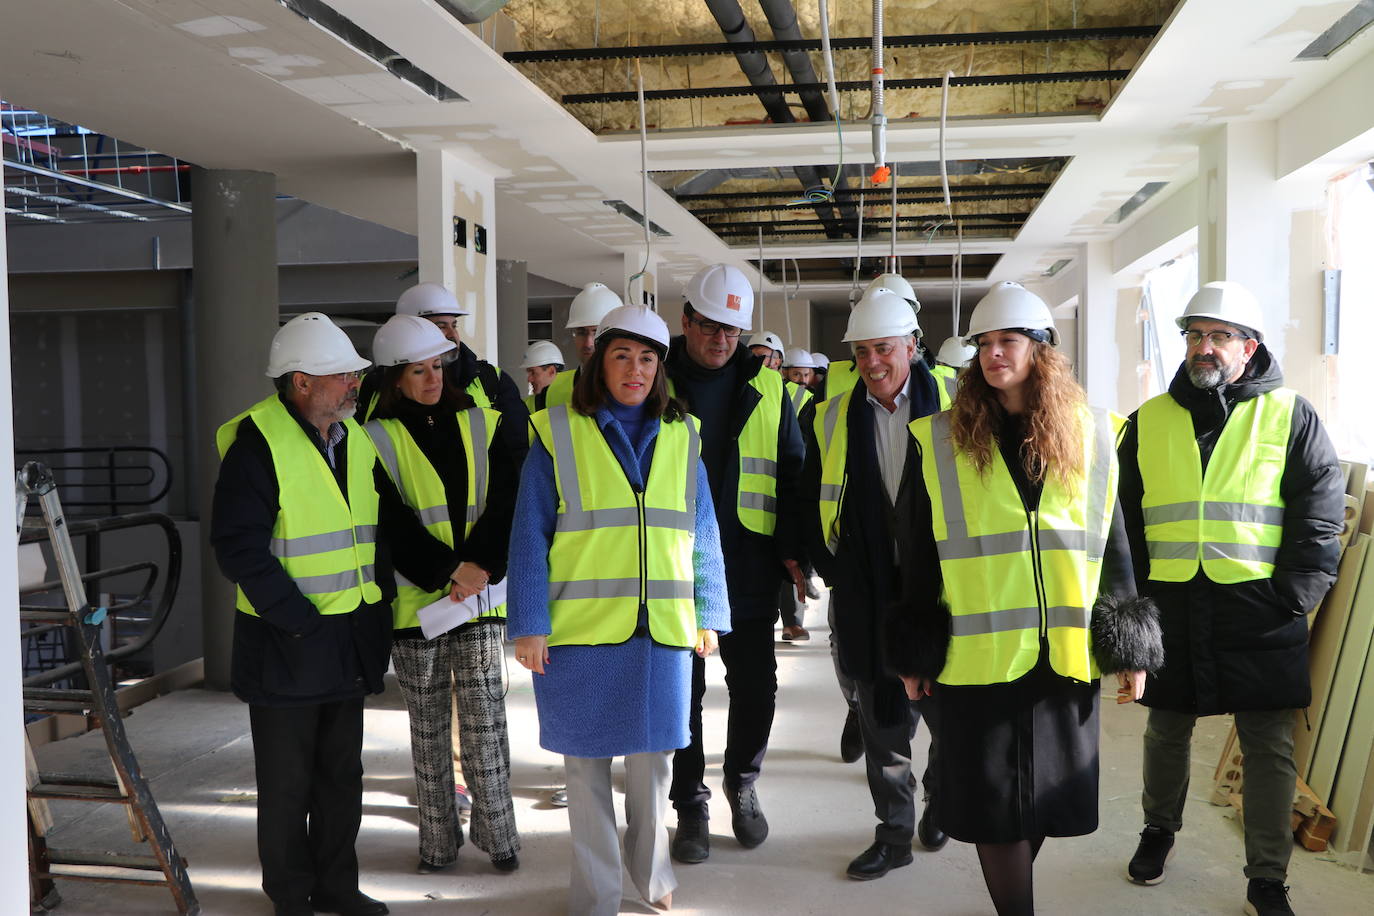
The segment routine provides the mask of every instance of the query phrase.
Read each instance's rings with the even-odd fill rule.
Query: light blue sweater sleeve
[[[548,605],[549,553],[555,529],[558,499],[552,459],[542,443],[536,438],[523,465],[512,526],[507,577],[507,634],[510,639],[533,635],[548,635],[551,630]]]
[[[693,556],[695,604],[699,629],[711,629],[719,633],[729,632],[731,617],[719,529],[707,476],[705,461],[698,463],[695,533]]]

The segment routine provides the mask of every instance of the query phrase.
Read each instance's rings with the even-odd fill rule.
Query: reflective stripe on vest
[[[1280,491],[1297,392],[1281,388],[1235,404],[1211,453],[1204,475],[1190,412],[1165,393],[1146,402],[1138,411],[1138,461],[1143,485],[1142,508],[1152,581],[1189,582],[1200,568],[1215,583],[1234,583],[1272,577],[1282,537],[1285,504]]]
[[[785,388],[795,414],[799,415],[806,405],[815,396],[808,388],[792,381],[785,383]]]
[[[544,408],[570,403],[574,386],[578,372],[577,368],[560,370],[545,391]]]
[[[942,387],[943,394],[942,400],[947,397],[951,403],[957,389],[958,370],[952,367],[942,365],[938,365],[930,370]],[[948,403],[942,403],[942,409],[948,409]]]
[[[1118,485],[1115,438],[1124,421],[1113,413],[1083,410],[1085,473],[1066,488],[1053,473],[1046,476],[1037,510],[1028,514],[999,449],[993,448],[991,466],[982,475],[950,439],[951,413],[943,412],[911,422],[909,429],[921,448],[921,472],[931,500],[932,524],[943,580],[942,596],[952,612],[950,649],[939,682],[956,686],[1010,682],[1030,671],[1039,659],[1042,632],[1048,644],[1051,667],[1062,676],[1085,682],[1100,676],[1091,654],[1090,621]]]
[[[530,422],[553,460],[559,502],[555,530],[549,554],[549,605],[551,629],[548,645],[590,645],[622,643],[634,635],[641,606],[646,607],[650,636],[661,645],[690,648],[696,639],[693,553],[700,443],[696,420],[688,414],[682,422],[660,423],[645,491],[635,492],[594,418],[578,414],[563,404],[536,413]]]
[[[818,406],[813,426],[821,456],[822,468],[819,502],[822,535],[832,555],[837,552],[840,534],[841,502],[847,479],[847,430],[849,406],[855,393],[864,390],[861,385],[845,392],[837,397],[824,401]],[[943,385],[937,385],[937,392],[941,411],[949,409],[952,393]]]
[[[748,383],[760,396],[736,441],[740,457],[740,470],[738,482],[738,514],[741,524],[752,532],[772,536],[776,527],[776,511],[778,439],[785,394],[782,377],[776,372],[760,369]]]
[[[322,616],[351,613],[362,603],[380,602],[382,594],[375,581],[375,565],[378,498],[372,474],[377,457],[369,438],[353,419],[343,421],[348,498],[346,502],[326,459],[275,394],[219,427],[215,439],[221,459],[236,438],[241,421],[250,416],[268,444],[279,489],[279,506],[268,549]],[[258,616],[241,589],[237,589],[236,606],[239,611]]]
[[[387,472],[407,506],[414,510],[431,535],[450,547],[456,546],[443,480],[399,419],[371,420],[366,427]],[[489,474],[489,453],[501,415],[492,409],[472,408],[457,413],[456,418],[466,461],[466,500],[463,538],[468,536],[485,509]],[[395,629],[419,627],[418,610],[448,593],[446,588],[431,592],[420,588],[396,572],[397,597],[393,604],[393,625]],[[505,606],[501,605],[480,616],[504,618]]]

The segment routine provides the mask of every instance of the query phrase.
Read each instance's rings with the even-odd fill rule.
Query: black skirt
[[[952,838],[971,843],[1003,843],[1048,836],[1063,837],[1091,834],[1098,826],[1099,740],[1099,681],[1083,684],[1056,675],[1044,655],[1037,667],[1016,682],[985,686],[935,686],[939,709],[935,739],[938,786],[935,797],[940,825]]]

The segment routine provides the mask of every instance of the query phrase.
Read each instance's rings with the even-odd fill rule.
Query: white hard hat
[[[782,368],[817,368],[810,352],[800,347],[787,348],[782,364]]]
[[[813,352],[811,355],[815,368],[824,370],[828,369],[830,361],[826,355],[818,352]]]
[[[271,345],[266,375],[271,378],[278,378],[288,373],[298,371],[313,375],[330,375],[338,373],[359,371],[372,365],[358,354],[346,333],[321,312],[308,312],[291,319],[276,332]]]
[[[1019,330],[1023,329],[1047,331],[1051,345],[1058,346],[1059,338],[1049,307],[1041,298],[1014,281],[1004,281],[995,285],[978,303],[972,313],[968,332],[963,339],[967,344],[976,345],[976,338],[982,333],[1005,329]]]
[[[551,364],[563,367],[565,363],[562,353],[553,342],[546,340],[536,340],[526,348],[520,368],[534,368]]]
[[[445,337],[438,327],[430,321],[410,315],[398,314],[389,319],[377,332],[373,342],[373,355],[377,366],[395,366],[424,361],[456,349],[456,345]]]
[[[423,317],[434,315],[469,315],[470,311],[461,307],[453,294],[441,284],[426,282],[412,287],[403,292],[397,301],[396,314]]]
[[[865,293],[881,288],[885,288],[896,293],[909,302],[915,312],[919,313],[921,306],[913,287],[906,279],[895,273],[885,273],[872,280]]]
[[[883,287],[869,289],[851,311],[843,342],[848,343],[857,341],[920,334],[919,326],[915,311],[907,300],[896,291]]]
[[[598,326],[603,316],[613,309],[624,304],[619,296],[605,285],[599,282],[590,282],[573,298],[570,308],[568,321],[565,327],[569,329]]]
[[[1191,298],[1176,323],[1180,329],[1186,330],[1190,319],[1197,318],[1207,318],[1253,331],[1256,340],[1263,342],[1263,317],[1261,308],[1255,296],[1241,284],[1228,281],[1216,281],[1204,285]]]
[[[657,313],[645,306],[633,305],[623,305],[608,312],[603,318],[597,329],[596,336],[598,340],[604,335],[610,334],[614,336],[616,331],[625,332],[636,337],[658,344],[666,351],[670,344],[670,334],[667,325]]]
[[[754,300],[753,290],[744,273],[737,268],[724,264],[714,264],[699,270],[685,285],[683,294],[694,310],[705,318],[746,331],[751,329]]]
[[[957,368],[963,368],[976,354],[976,348],[965,344],[962,338],[955,335],[946,339],[939,349],[936,358],[938,363]]]
[[[775,351],[783,352],[785,348],[781,339],[777,334],[768,331],[764,331],[751,336],[749,346],[766,346]]]

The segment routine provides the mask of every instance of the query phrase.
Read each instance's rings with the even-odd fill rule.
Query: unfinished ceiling
[[[819,39],[818,4],[800,0],[795,5],[768,3],[775,21],[793,10],[800,35],[772,27],[758,0],[658,0],[513,0],[504,10],[515,23],[524,52],[507,55],[526,75],[594,132],[638,130],[635,90],[635,57],[639,57],[647,101],[646,120],[649,130],[822,120],[832,115],[821,93],[772,93],[784,110],[768,105],[741,69],[740,44],[726,46],[726,28],[734,28],[733,40]],[[1176,5],[1176,0],[899,0],[885,10],[887,113],[891,120],[939,116],[942,75],[954,73],[949,103],[950,117],[987,117],[1100,112]],[[870,114],[871,0],[830,0],[831,41],[857,40],[861,46],[835,49],[835,80],[864,87],[841,92],[841,115],[845,122],[863,121]],[[790,83],[825,80],[820,52],[767,52],[753,82]],[[642,47],[715,44],[710,53],[682,54]],[[567,59],[573,49],[601,49],[614,59]],[[892,88],[902,80],[933,80],[934,88]],[[1006,32],[1042,32],[1007,43]],[[731,91],[726,97],[678,97]],[[540,52],[566,52],[552,61]]]

